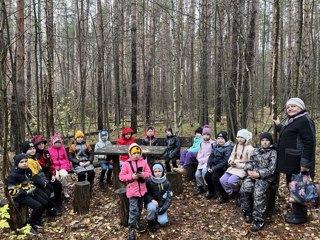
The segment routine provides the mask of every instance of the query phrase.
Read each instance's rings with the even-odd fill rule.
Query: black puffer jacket
[[[170,206],[172,202],[172,198],[173,194],[171,189],[171,185],[169,181],[167,179],[164,173],[163,174],[161,178],[155,178],[153,175],[151,178],[147,180],[146,184],[147,188],[147,192],[145,196],[144,195],[145,206],[153,200],[156,200],[158,203],[158,214],[162,214],[166,212]]]
[[[169,159],[175,158],[179,158],[180,156],[180,142],[179,138],[175,135],[171,135],[173,136],[167,136],[167,138],[165,142],[167,147],[167,148],[164,154],[164,158],[171,158]]]
[[[149,137],[147,135],[146,139],[145,137],[142,143],[142,145],[151,146],[158,146],[158,140],[157,138],[153,136]]]
[[[277,171],[283,173],[291,175],[300,172],[300,167],[304,167],[310,169],[310,175],[314,177],[315,159],[315,126],[313,121],[305,110],[295,116],[288,118],[283,125],[279,124],[276,129],[279,133],[278,148],[278,154]]]
[[[232,152],[233,148],[232,142],[230,140],[223,145],[221,145],[215,144],[213,147],[212,152],[209,157],[207,165],[208,168],[214,169],[214,171],[219,171],[227,168],[228,164],[228,160]]]
[[[32,177],[32,172],[30,168],[24,169],[19,168],[16,166],[14,166],[11,171],[8,177],[8,187],[9,193],[13,198],[14,199],[22,198],[28,195],[33,193],[36,188],[32,183],[31,181]]]

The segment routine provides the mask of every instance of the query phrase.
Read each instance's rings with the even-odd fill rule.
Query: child
[[[111,161],[107,159],[107,155],[97,155],[101,168],[101,172],[99,180],[100,180],[99,183],[101,187],[104,187],[104,182],[105,174],[108,167],[107,178],[107,184],[111,184],[112,182],[111,177],[113,169],[113,166]],[[111,143],[112,142],[108,141],[108,132],[105,130],[101,130],[99,133],[99,140],[96,144],[95,147],[95,151],[99,150],[99,149],[103,148],[108,145],[111,145]]]
[[[226,194],[220,182],[220,178],[224,173],[228,165],[228,160],[232,151],[232,142],[228,140],[228,134],[224,131],[220,131],[216,137],[216,143],[213,147],[212,151],[209,157],[207,165],[207,172],[205,175],[205,180],[208,185],[208,190],[206,194],[206,198],[209,199],[216,198],[218,193],[222,199]]]
[[[151,172],[148,163],[141,157],[142,151],[139,145],[134,143],[129,146],[128,152],[130,157],[126,162],[124,162],[119,176],[119,180],[127,183],[126,191],[126,195],[129,200],[129,218],[128,222],[129,226],[129,239],[135,239],[135,229],[139,232],[143,232],[145,231],[140,224],[140,220],[143,202],[143,198],[147,191],[145,180],[151,177]]]
[[[128,145],[128,146],[135,142],[135,138],[133,136],[134,132],[133,131],[130,127],[125,127],[122,132],[122,136],[121,138],[117,140],[116,145]],[[128,160],[129,156],[127,155],[120,155],[119,159],[120,161],[119,163],[121,167],[124,162]]]
[[[12,196],[14,203],[24,205],[26,205],[32,209],[32,212],[28,222],[31,226],[30,234],[34,235],[38,235],[38,228],[42,228],[41,225],[41,217],[45,209],[47,208],[48,202],[46,199],[42,198],[40,194],[37,194],[36,187],[32,184],[31,180],[32,176],[32,171],[28,167],[28,154],[19,154],[14,157],[14,166],[9,174],[8,179],[8,186],[9,194]]]
[[[203,141],[201,142],[197,156],[198,166],[197,165],[197,170],[195,174],[197,189],[194,195],[196,196],[206,192],[205,187],[204,177],[207,171],[207,167],[208,159],[212,151],[214,142],[211,138],[211,130],[209,126],[205,125],[202,132],[203,137]]]
[[[145,137],[143,141],[142,145],[151,146],[158,146],[158,140],[155,136],[155,131],[154,127],[150,126],[151,127],[148,127],[145,133]]]
[[[49,181],[48,184],[52,186],[54,193],[54,197],[56,205],[60,208],[62,208],[62,198],[61,200],[62,185],[60,181],[56,179],[55,175],[56,173],[53,163],[48,150],[45,149],[45,144],[47,143],[46,139],[42,136],[41,135],[37,135],[32,138],[32,142],[33,142],[36,148],[36,158],[40,165],[45,175],[47,180]]]
[[[147,193],[145,196],[145,205],[147,209],[147,216],[149,231],[153,233],[157,231],[155,223],[155,219],[157,216],[157,221],[160,225],[164,225],[168,222],[168,218],[167,211],[170,206],[172,202],[172,198],[173,194],[171,190],[171,186],[169,182],[166,177],[166,174],[164,173],[164,169],[161,163],[154,163],[152,166],[152,175],[151,179],[148,179],[146,183],[147,187]]]
[[[28,158],[28,167],[32,172],[32,180],[34,185],[42,191],[39,192],[43,195],[40,196],[45,199],[48,203],[47,213],[48,215],[53,217],[62,215],[61,214],[56,208],[55,209],[56,205],[54,199],[54,190],[52,185],[50,185],[49,181],[46,177],[39,162],[37,161],[36,156],[36,149],[33,143],[29,141],[26,141],[22,143],[22,147],[23,153],[27,154]]]
[[[93,151],[90,145],[85,142],[84,139],[84,135],[82,131],[78,130],[75,135],[75,141],[69,148],[69,152],[68,154],[69,158],[73,164],[75,174],[76,172],[78,176],[78,181],[85,181],[86,179],[86,174],[87,176],[87,181],[90,182],[90,190],[92,194],[93,188],[94,178],[95,176],[94,167],[92,163],[94,158]]]
[[[178,168],[176,161],[178,159],[180,155],[180,141],[178,137],[174,134],[173,133],[172,128],[167,128],[165,131],[167,137],[165,142],[167,147],[163,156],[164,160],[165,158],[166,170],[167,172],[171,172],[170,161],[171,159],[172,161],[173,168]]]
[[[53,135],[51,138],[51,146],[48,150],[50,154],[56,174],[56,179],[60,181],[61,182],[64,196],[67,200],[70,196],[68,190],[69,175],[68,172],[71,168],[71,166],[66,150],[63,145],[63,141],[60,135]]]
[[[196,161],[197,154],[201,143],[203,139],[202,136],[202,128],[200,127],[195,130],[195,135],[193,139],[193,145],[189,148],[185,150],[182,151],[180,155],[180,163],[182,167],[178,168],[173,168],[173,170],[177,172],[182,174],[186,174],[186,171],[192,163]]]
[[[260,135],[260,147],[255,149],[252,154],[249,161],[245,164],[244,169],[247,173],[247,176],[242,184],[240,191],[241,201],[241,209],[244,213],[244,217],[246,222],[251,223],[253,220],[253,223],[250,230],[255,232],[261,230],[264,226],[265,212],[267,207],[266,198],[266,192],[271,183],[275,181],[275,175],[274,175],[276,167],[277,151],[272,147],[273,141],[272,136],[269,132],[265,132]],[[253,203],[253,210],[252,207],[252,201]],[[252,209],[253,211],[253,217],[252,214]]]
[[[251,153],[254,149],[251,144],[252,134],[247,129],[242,129],[237,132],[237,143],[232,152],[228,162],[230,165],[226,172],[220,179],[220,181],[223,187],[228,194],[224,198],[220,199],[222,204],[229,200],[229,197],[236,196],[240,188],[239,180],[245,177],[247,173],[243,170],[245,163],[249,161]]]

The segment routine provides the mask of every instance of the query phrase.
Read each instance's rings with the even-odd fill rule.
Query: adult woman
[[[276,129],[279,133],[278,148],[278,156],[277,171],[286,174],[287,182],[288,183],[292,180],[290,175],[308,171],[312,178],[314,176],[315,160],[315,126],[313,121],[306,110],[304,102],[299,98],[290,98],[286,104],[288,117],[285,120],[284,124],[280,124],[279,120],[273,120],[276,126]],[[298,203],[292,203],[292,211],[286,215],[286,222],[294,224],[301,224],[307,222],[307,207]]]

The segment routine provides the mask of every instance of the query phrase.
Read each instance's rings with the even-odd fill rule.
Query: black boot
[[[221,195],[221,196],[219,200],[219,203],[225,203],[229,202],[229,198],[228,194],[225,194]]]
[[[212,199],[213,199],[217,198],[217,194],[216,193],[211,191],[212,190],[208,190],[205,195],[206,199],[209,199],[207,200]]]
[[[47,215],[51,217],[54,217],[61,216],[61,212],[60,212],[56,209],[54,208],[50,208],[52,209],[47,210]]]
[[[202,187],[204,186],[199,186],[194,194],[196,196],[197,196],[206,192],[204,188]]]
[[[155,233],[157,230],[154,220],[148,220],[148,226],[149,230],[151,233]]]
[[[260,230],[264,227],[265,223],[263,220],[260,220],[256,219],[252,224],[251,228],[249,229],[253,232],[256,232]]]
[[[129,229],[129,240],[135,240],[136,239],[135,236],[135,230],[133,226],[130,226]]]
[[[291,224],[302,224],[307,222],[308,221],[307,212],[307,206],[305,206],[301,204],[297,203],[293,203],[292,206],[292,212],[288,213],[285,219],[286,221],[287,222]]]
[[[146,232],[145,231],[145,230],[142,225],[141,225],[139,221],[138,220],[134,226],[137,231],[137,232],[142,233]]]
[[[244,216],[245,222],[250,223],[252,223],[253,219],[252,213],[248,211],[244,211]]]
[[[171,168],[170,163],[166,161],[165,163],[166,167],[166,172],[171,172]]]

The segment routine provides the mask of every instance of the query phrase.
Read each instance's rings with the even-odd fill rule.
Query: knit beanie
[[[298,106],[301,110],[305,110],[306,108],[304,103],[303,100],[302,100],[299,98],[291,98],[287,101],[286,106],[290,105],[294,105]]]
[[[22,154],[15,155],[13,159],[14,159],[14,163],[17,167],[19,163],[22,159],[28,159],[29,158],[27,154],[23,153],[20,153]]]
[[[228,139],[228,133],[225,131],[220,131],[216,136],[216,138],[220,137],[224,138],[227,143]]]
[[[203,128],[202,135],[206,134],[211,135],[211,130],[209,126],[210,125],[205,125]]]
[[[195,134],[198,133],[200,133],[202,136],[202,131],[204,130],[200,127],[199,127],[195,130]]]
[[[103,136],[108,136],[108,132],[105,130],[101,130],[100,133],[101,138]]]
[[[41,135],[37,135],[33,137],[32,140],[32,141],[34,144],[36,146],[42,142],[45,144],[47,144],[47,140]]]
[[[155,169],[159,169],[162,173],[164,170],[164,169],[161,163],[155,163],[152,167],[153,172]]]
[[[27,153],[27,152],[31,147],[35,147],[34,143],[33,143],[30,141],[26,141],[22,143],[22,151],[23,153]]]
[[[135,153],[140,153],[140,154],[142,153],[142,149],[141,148],[138,144],[134,143],[132,143],[129,147],[129,151],[128,149],[129,155],[133,155]]]
[[[75,134],[74,139],[75,137],[75,141],[78,137],[84,137],[84,133],[80,130],[78,130]]]
[[[265,138],[269,140],[271,145],[273,144],[273,140],[272,135],[268,132],[264,132],[260,134],[260,143],[262,139]]]
[[[250,136],[250,132],[246,129],[242,129],[237,132],[237,137],[241,137],[247,140],[248,140]]]

